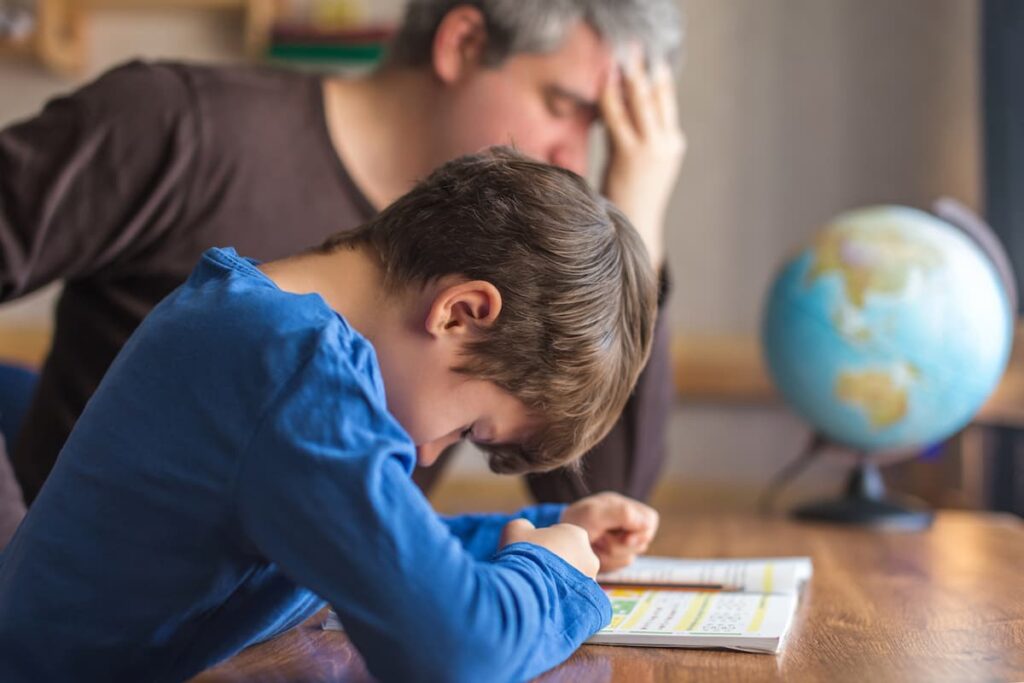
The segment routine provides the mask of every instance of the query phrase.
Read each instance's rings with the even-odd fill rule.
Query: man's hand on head
[[[645,552],[657,532],[659,521],[658,513],[651,507],[632,499],[613,492],[603,492],[586,497],[567,507],[560,518],[562,523],[580,526],[586,531],[592,548],[600,561],[600,570],[604,572],[614,570],[628,565],[639,555]]]
[[[679,125],[674,78],[669,67],[664,61],[656,63],[649,74],[644,63],[643,52],[637,45],[622,69],[613,68],[600,98],[601,113],[608,131],[610,152],[602,193],[623,211],[643,238],[656,269],[661,267],[664,257],[664,230],[665,214],[686,150],[686,139]]]

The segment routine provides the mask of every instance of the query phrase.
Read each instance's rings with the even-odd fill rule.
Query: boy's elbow
[[[372,673],[383,680],[497,682],[526,680],[556,665],[569,656],[574,648],[564,632],[571,620],[577,626],[580,620],[552,604],[556,597],[520,578],[513,572],[503,580],[479,580],[467,583],[465,592],[458,595],[459,599],[440,603],[407,613],[409,619],[393,624],[387,635],[391,647],[381,647],[373,661],[367,658]]]

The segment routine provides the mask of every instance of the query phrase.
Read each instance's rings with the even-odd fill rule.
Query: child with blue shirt
[[[305,620],[330,601],[372,674],[383,680],[522,681],[558,664],[611,618],[609,603],[593,579],[599,569],[620,567],[646,548],[658,525],[656,512],[613,493],[594,495],[568,507],[542,504],[513,515],[439,517],[409,478],[415,463],[430,465],[448,445],[467,438],[487,452],[491,468],[500,472],[541,471],[574,464],[615,423],[649,352],[655,313],[655,277],[641,241],[626,219],[571,172],[534,162],[508,150],[496,149],[447,163],[368,223],[293,258],[259,265],[226,248],[207,251],[187,282],[154,309],[122,350],[84,411],[48,480],[0,561],[0,681],[178,681]]]

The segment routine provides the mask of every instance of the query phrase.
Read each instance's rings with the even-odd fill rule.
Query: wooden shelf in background
[[[779,400],[762,362],[758,342],[755,338],[737,335],[716,335],[682,334],[677,333],[673,339],[672,354],[674,382],[679,399],[708,402],[743,403],[766,403]]]
[[[252,0],[80,0],[78,1],[88,9],[148,9],[155,8],[159,9],[170,8],[199,9],[246,9]]]
[[[37,367],[41,365],[50,347],[51,333],[48,328],[27,326],[23,327],[16,327],[6,326],[0,329],[0,361],[13,362],[31,367]]]
[[[0,58],[11,56],[34,57],[51,71],[66,76],[75,76],[87,71],[87,43],[88,23],[94,10],[120,10],[177,8],[186,9],[241,11],[245,13],[245,45],[250,55],[260,55],[265,50],[274,14],[274,0],[36,0],[36,26],[34,34],[29,39],[14,41],[0,41]]]
[[[5,39],[0,39],[0,57],[7,57],[11,56],[22,57],[29,57],[33,55],[35,50],[35,44],[31,37],[29,38],[15,40]]]

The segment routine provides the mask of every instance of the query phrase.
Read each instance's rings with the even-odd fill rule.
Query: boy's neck
[[[307,253],[263,264],[259,268],[283,291],[299,294],[319,294],[332,309],[344,317],[349,324],[373,343],[380,329],[393,322],[387,317],[400,317],[401,311],[384,288],[383,272],[378,260],[365,247],[342,248],[330,253]]]

